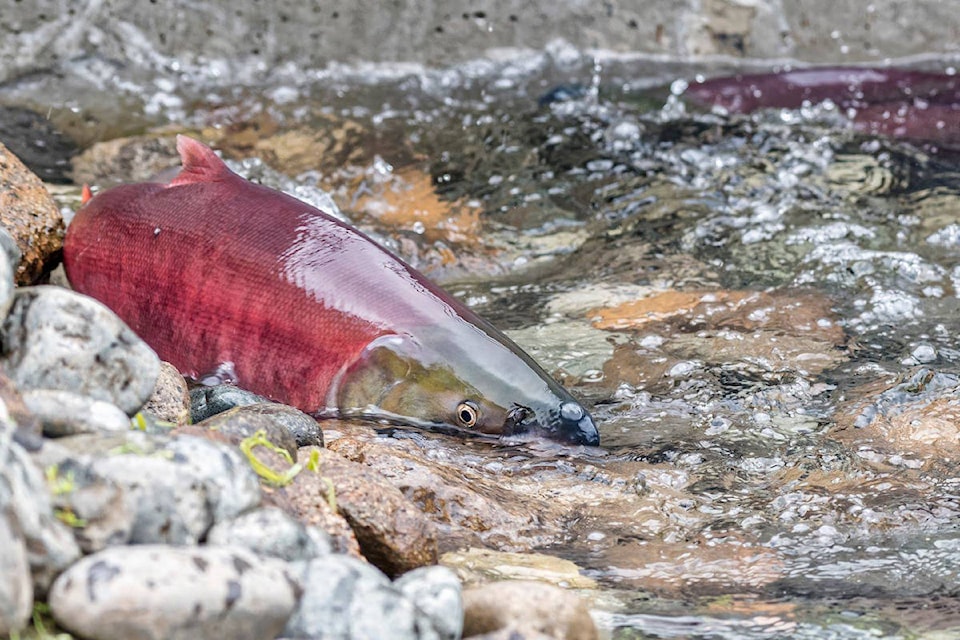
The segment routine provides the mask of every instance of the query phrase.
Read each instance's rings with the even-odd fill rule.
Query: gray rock
[[[233,517],[260,504],[260,490],[257,477],[239,451],[229,445],[188,436],[173,437],[130,431],[122,433],[83,434],[50,441],[35,455],[47,468],[57,464],[59,476],[71,475],[75,490],[60,497],[86,525],[77,532],[78,539],[86,548],[95,549],[119,541],[143,544],[155,543],[196,544],[213,524]],[[114,488],[120,492],[123,507],[109,507],[116,499]]]
[[[196,476],[203,483],[214,524],[234,517],[260,504],[260,488],[259,479],[239,450],[228,445],[196,437],[182,436],[173,439],[164,449],[173,453],[173,460],[186,472]]]
[[[298,586],[288,575],[285,562],[268,558],[260,558],[248,550],[238,547],[203,547],[191,548],[148,545],[111,548],[85,558],[68,569],[55,582],[48,598],[52,613],[58,624],[73,633],[92,640],[183,640],[201,638],[230,638],[234,640],[267,640],[277,636],[297,602]]]
[[[173,365],[167,362],[161,362],[161,367],[154,391],[142,409],[143,412],[149,413],[161,420],[178,425],[188,424],[191,418],[190,409],[190,397],[186,382],[183,377]]]
[[[330,555],[310,561],[304,568],[301,581],[304,591],[299,604],[284,630],[284,637],[301,638],[322,638],[326,640],[358,640],[370,638],[381,640],[437,640],[441,637],[434,630],[429,618],[422,612],[376,568],[352,557],[341,555]]]
[[[22,255],[14,239],[4,227],[0,226],[0,318],[5,318],[12,304],[14,292],[14,277]]]
[[[237,407],[217,414],[195,425],[196,427],[219,432],[229,437],[232,441],[236,442],[253,435],[258,431],[262,430],[271,444],[287,451],[292,461],[297,459],[297,444],[296,440],[284,423],[286,414],[301,414],[298,410],[282,405],[269,403],[262,403]],[[310,417],[302,414],[306,418],[312,421]]]
[[[33,589],[25,542],[17,527],[12,521],[12,515],[7,508],[0,504],[0,540],[3,546],[3,551],[0,555],[0,576],[4,576],[0,583],[0,637],[6,637],[13,631],[18,631],[25,626],[31,614],[33,597]]]
[[[305,525],[277,507],[265,507],[245,513],[231,520],[224,521],[212,527],[207,536],[207,543],[211,545],[235,545],[245,547],[260,555],[274,557],[289,561],[299,561],[308,560],[331,553],[331,544],[328,534],[315,527]]]
[[[260,403],[270,403],[269,399],[229,384],[221,384],[213,386],[201,386],[190,390],[191,414],[191,420],[195,424],[207,419],[212,416],[237,407]]]
[[[75,539],[85,554],[95,553],[107,547],[125,544],[130,540],[136,520],[136,510],[125,497],[124,489],[109,479],[97,476],[88,464],[84,464],[71,459],[66,459],[54,466],[47,467],[48,482],[56,483],[53,499],[54,507],[62,511],[73,514],[75,523],[72,529]]]
[[[79,557],[80,551],[69,528],[56,518],[51,503],[49,490],[42,473],[24,449],[13,441],[15,426],[10,419],[5,407],[0,412],[0,518],[7,518],[9,525],[23,537],[35,595],[43,597],[55,576]],[[8,545],[4,542],[1,548],[5,551]],[[17,547],[15,542],[10,547]]]
[[[27,407],[41,422],[44,435],[48,437],[58,437],[83,433],[95,433],[103,431],[125,431],[130,429],[131,425],[129,417],[115,405],[70,391],[45,389],[34,389],[23,392],[22,397]]]
[[[12,275],[17,269],[22,259],[22,253],[14,238],[5,227],[0,226],[0,251],[8,264]]]
[[[393,584],[417,606],[428,617],[439,637],[443,640],[458,640],[462,634],[464,612],[461,591],[461,584],[454,571],[442,566],[431,566],[413,570],[396,579]]]
[[[129,415],[135,414],[151,395],[159,372],[159,360],[155,353],[108,309],[97,301],[77,293],[56,287],[42,286],[17,289],[12,308],[3,325],[3,347],[0,362],[20,389],[59,389],[73,391],[115,404]]]

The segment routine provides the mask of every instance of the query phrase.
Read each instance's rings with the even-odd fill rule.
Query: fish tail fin
[[[92,199],[93,195],[89,184],[84,183],[82,187],[81,194],[81,206],[85,205]]]
[[[196,140],[184,135],[178,135],[176,146],[181,159],[182,171],[168,184],[171,186],[214,181],[222,178],[233,173],[211,148]]]

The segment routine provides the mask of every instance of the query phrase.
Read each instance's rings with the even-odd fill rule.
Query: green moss
[[[276,486],[284,486],[290,483],[303,469],[302,465],[295,463],[287,450],[272,443],[267,437],[265,431],[261,429],[252,435],[242,440],[239,447],[248,460],[253,470],[267,483]],[[276,470],[258,458],[254,452],[255,447],[263,447],[278,455],[291,465],[285,470]]]

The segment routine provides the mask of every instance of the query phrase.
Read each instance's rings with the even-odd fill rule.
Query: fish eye
[[[458,404],[456,411],[456,419],[461,426],[469,428],[474,427],[478,422],[480,415],[480,411],[478,405],[474,402],[469,400],[465,400]]]

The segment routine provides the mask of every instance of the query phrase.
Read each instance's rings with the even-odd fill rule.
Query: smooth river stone
[[[20,288],[15,292],[13,305],[2,327],[4,339],[0,362],[20,390],[39,389],[58,389],[70,391],[115,404],[129,415],[134,415],[152,394],[159,373],[160,361],[156,354],[109,309],[92,298],[54,286]]]
[[[244,513],[233,519],[222,522],[212,527],[207,536],[207,543],[211,545],[236,545],[245,547],[259,555],[274,557],[287,561],[297,561],[308,560],[331,553],[330,535],[316,527],[305,525],[277,507],[265,507]]]
[[[287,572],[287,565],[279,560],[259,557],[242,547],[179,547],[147,545],[110,548],[82,559],[67,570],[55,581],[49,597],[51,611],[58,624],[75,634],[91,640],[194,640],[204,638],[229,638],[233,640],[267,640],[277,637],[297,603],[299,589]]]
[[[84,433],[95,433],[105,431],[125,431],[131,428],[130,419],[121,409],[109,402],[98,400],[70,391],[43,389],[34,389],[23,392],[22,397],[27,408],[40,420],[44,436],[53,438]]]
[[[284,638],[321,638],[325,640],[358,640],[362,639],[393,640],[439,640],[443,637],[435,630],[430,616],[423,612],[382,573],[373,566],[349,556],[333,554],[312,560],[304,566],[301,581],[304,590],[300,603],[284,630]]]

